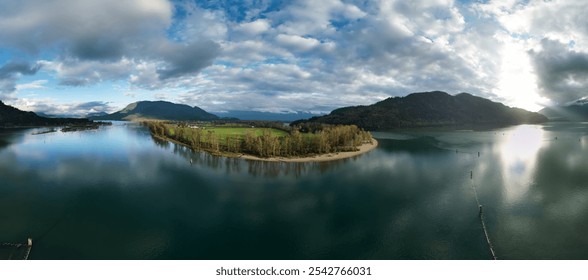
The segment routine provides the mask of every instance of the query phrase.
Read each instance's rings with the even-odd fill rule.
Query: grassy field
[[[241,127],[234,127],[214,126],[212,127],[206,127],[204,131],[213,131],[215,135],[221,139],[225,139],[227,135],[233,138],[243,138],[247,133],[251,133],[255,136],[261,136],[263,133],[263,131],[269,131],[272,136],[282,137],[283,136],[287,136],[288,134],[287,132],[273,128],[263,128]]]
[[[260,157],[286,157],[312,155],[346,151],[355,151],[362,143],[370,142],[372,138],[370,134],[353,125],[325,126],[315,133],[300,133],[297,128],[290,132],[268,127],[258,127],[238,125],[206,125],[198,127],[190,127],[189,125],[158,122],[147,123],[152,134],[161,137],[177,141],[198,150],[204,150],[216,153],[239,154],[247,154]]]

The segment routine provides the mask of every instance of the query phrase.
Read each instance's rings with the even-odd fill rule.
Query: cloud
[[[580,52],[569,48],[568,45],[554,40],[546,39],[541,41],[541,50],[533,50],[529,52],[532,59],[535,70],[538,74],[540,90],[543,95],[548,97],[552,100],[561,104],[577,100],[584,97],[588,96],[588,59],[588,52]]]
[[[12,98],[9,94],[13,93],[16,89],[16,82],[20,75],[33,75],[37,73],[42,66],[39,64],[31,64],[24,62],[10,62],[0,67],[0,98],[4,99],[7,98]]]
[[[0,72],[0,91],[14,99],[19,76],[36,74],[39,66],[52,84],[80,87],[115,81],[121,88],[112,89],[120,95],[141,91],[141,97],[154,96],[220,111],[259,108],[325,112],[343,106],[373,103],[390,96],[398,96],[417,91],[442,90],[452,93],[469,92],[499,101],[534,109],[542,96],[562,103],[584,96],[582,89],[588,85],[585,64],[588,47],[588,6],[579,1],[563,0],[541,1],[490,1],[418,0],[414,1],[386,0],[363,1],[359,0],[289,1],[247,0],[234,3],[230,1],[104,0],[0,1],[0,47],[9,58],[23,54],[32,64],[11,65]]]
[[[210,39],[217,39],[211,24],[216,20],[211,12],[195,9],[191,10],[192,14],[183,21],[182,36],[170,37],[168,31],[173,21],[174,6],[167,0],[131,0],[127,1],[109,0],[102,1],[82,0],[61,0],[49,1],[33,0],[7,4],[3,4],[3,8],[0,12],[0,47],[26,52],[34,57],[47,50],[54,56],[43,61],[49,71],[54,71],[61,85],[72,86],[84,86],[112,80],[125,80],[135,73],[136,66],[145,63],[157,64],[157,72],[161,80],[196,74],[204,68],[210,65],[219,52],[219,45]],[[154,85],[144,85],[145,89]],[[35,34],[28,37],[22,34]],[[2,87],[9,88],[9,84]]]
[[[99,101],[90,101],[92,102],[88,102],[76,104],[72,106],[71,107],[73,111],[90,112],[102,112],[111,111],[112,107],[107,103],[109,102]]]
[[[534,80],[536,84],[527,88],[540,96],[548,99],[543,103],[549,103],[553,102],[561,104],[576,100],[588,95],[583,89],[588,85],[586,62],[588,51],[588,19],[585,15],[588,11],[588,5],[581,1],[555,0],[551,1],[490,1],[486,3],[475,4],[471,7],[482,16],[496,20],[503,29],[509,41],[514,42],[521,48],[526,48],[525,54],[531,62],[521,66],[531,65],[535,79],[518,79],[517,84],[522,85]],[[499,54],[504,58],[509,52],[504,52]],[[520,57],[515,64],[521,62]],[[523,56],[521,52],[518,56]]]
[[[16,85],[16,90],[21,90],[40,89],[44,89],[47,87],[44,85],[48,83],[48,80],[37,80],[29,83],[21,84]]]
[[[252,36],[258,35],[267,31],[271,28],[271,26],[270,22],[266,19],[259,19],[249,22],[242,23],[235,27],[233,31],[241,33],[244,35],[249,36],[247,37]]]
[[[279,34],[276,38],[276,42],[281,45],[287,48],[290,48],[296,51],[306,51],[318,46],[321,42],[316,39],[312,38],[307,38],[295,35],[291,35]]]
[[[353,21],[365,17],[367,14],[356,5],[349,3],[345,3],[339,0],[326,0],[320,1],[305,0],[294,2],[280,11],[274,13],[277,22],[281,22],[278,27],[279,31],[284,34],[304,36],[312,34],[317,34],[321,33],[326,34],[331,33],[336,31],[336,27],[333,23],[334,18],[342,22]]]
[[[90,61],[75,59],[67,59],[58,62],[48,61],[40,61],[39,63],[44,66],[44,69],[55,72],[60,85],[73,86],[84,86],[96,84],[101,82],[118,80],[122,79],[126,79],[133,70],[135,66],[133,61],[126,59],[122,59],[118,61],[111,62],[105,61]]]
[[[22,110],[35,112],[38,113],[42,113],[55,116],[62,116],[85,117],[88,113],[107,112],[112,112],[117,109],[110,105],[109,102],[100,101],[80,102],[57,103],[52,98],[18,98],[6,103]]]
[[[416,91],[440,89],[455,93],[466,91],[484,95],[491,95],[496,79],[493,74],[500,69],[500,63],[496,63],[496,58],[499,54],[501,43],[492,38],[498,28],[487,30],[465,30],[464,17],[451,1],[418,1],[408,5],[401,1],[378,1],[362,3],[344,3],[340,1],[302,1],[279,7],[281,11],[272,11],[265,14],[266,18],[246,20],[237,24],[227,23],[229,40],[221,42],[222,50],[218,58],[223,64],[214,64],[204,70],[204,75],[196,80],[191,80],[193,89],[179,95],[175,100],[217,111],[261,108],[274,111],[278,108],[327,112],[338,107],[374,103],[389,96],[402,95]],[[158,74],[148,70],[149,75],[138,76],[153,79]],[[253,29],[248,36],[243,36],[247,27]]]
[[[53,47],[61,50],[62,54],[80,59],[101,60],[116,60],[140,47],[136,42],[143,42],[151,36],[156,36],[164,31],[171,22],[172,6],[168,1],[160,0],[147,1],[137,0],[122,1],[112,0],[97,1],[85,0],[76,1],[68,0],[58,0],[52,1],[35,0],[31,1],[21,1],[4,4],[0,16],[0,44],[34,53]],[[23,34],[34,34],[34,36],[23,36]]]
[[[15,75],[19,74],[26,75],[33,75],[39,70],[41,66],[37,64],[33,65],[29,64],[30,63],[18,62],[11,62],[4,65],[0,68],[0,79],[4,79],[12,77]]]
[[[171,78],[180,77],[187,74],[193,74],[198,72],[204,68],[211,65],[214,58],[218,55],[220,47],[217,43],[210,41],[204,41],[202,42],[195,42],[187,45],[171,44],[166,44],[159,49],[159,53],[165,63],[160,67],[156,71],[159,76],[159,78],[163,80]]]

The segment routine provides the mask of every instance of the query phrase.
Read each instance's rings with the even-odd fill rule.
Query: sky
[[[425,0],[304,0],[294,1],[250,0],[237,1],[151,0],[0,0],[0,100],[19,109],[50,114],[85,114],[103,111],[112,112],[139,100],[163,100],[197,106],[212,112],[235,110],[326,113],[342,106],[368,105],[392,96],[404,96],[413,92],[440,90],[453,94],[464,92],[534,111],[549,105],[566,104],[588,96],[588,2],[581,0],[505,0],[501,1]]]

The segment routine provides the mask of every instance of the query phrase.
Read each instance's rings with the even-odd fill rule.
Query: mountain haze
[[[232,111],[215,113],[220,117],[227,118],[236,118],[242,120],[253,120],[274,121],[278,121],[289,122],[301,119],[309,118],[314,117],[319,115],[301,111],[293,112],[276,113],[268,112],[253,111],[237,110],[230,110]]]
[[[508,107],[502,104],[466,93],[462,93],[453,96],[441,91],[413,93],[404,97],[392,97],[369,106],[346,107],[334,110],[329,115],[302,120],[292,123],[314,122],[332,124],[355,124],[365,129],[372,130],[417,127],[450,126],[475,126],[479,125],[492,126],[512,125],[526,123],[539,123],[547,121],[546,117],[540,114],[531,112],[522,109]]]
[[[553,120],[570,121],[588,121],[588,100],[578,100],[571,104],[563,106],[558,106],[546,107],[538,112],[542,114]]]
[[[171,120],[182,121],[208,121],[218,119],[218,116],[209,113],[198,107],[191,107],[187,105],[173,103],[165,101],[138,101],[140,102],[131,103],[122,110],[114,113],[101,116],[93,116],[92,119],[109,120],[124,120],[147,119]]]

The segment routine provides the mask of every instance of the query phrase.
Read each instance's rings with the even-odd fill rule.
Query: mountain
[[[93,122],[87,119],[69,118],[48,118],[39,116],[32,112],[28,112],[22,111],[11,106],[6,105],[0,100],[0,127],[27,126],[53,126],[70,125],[87,124]]]
[[[141,101],[130,104],[120,111],[102,116],[94,116],[90,119],[101,120],[123,120],[146,119],[173,120],[197,120],[206,121],[218,119],[218,116],[209,113],[198,107],[191,107],[187,105],[179,104],[163,101]]]
[[[582,99],[572,103],[568,105],[547,107],[538,112],[542,114],[553,120],[570,121],[588,121],[588,103],[586,99]]]
[[[293,125],[308,122],[314,122],[332,124],[355,124],[365,129],[372,130],[417,127],[448,126],[497,126],[512,125],[524,123],[540,123],[548,120],[545,116],[517,108],[512,108],[490,100],[464,93],[453,96],[441,91],[413,93],[404,97],[392,97],[369,106],[346,107],[334,110],[328,115],[294,122]]]
[[[101,111],[103,112],[96,112],[87,114],[86,117],[87,118],[100,117],[108,115],[108,113]]]
[[[56,115],[52,114],[48,114],[44,112],[33,112],[37,115],[41,117],[50,118],[83,118],[83,116],[74,114],[60,114]]]
[[[294,113],[276,113],[255,111],[231,110],[232,111],[215,113],[217,116],[225,118],[236,118],[242,120],[252,120],[275,121],[290,122],[292,121],[319,116],[318,114],[313,114],[306,112],[298,111]]]

